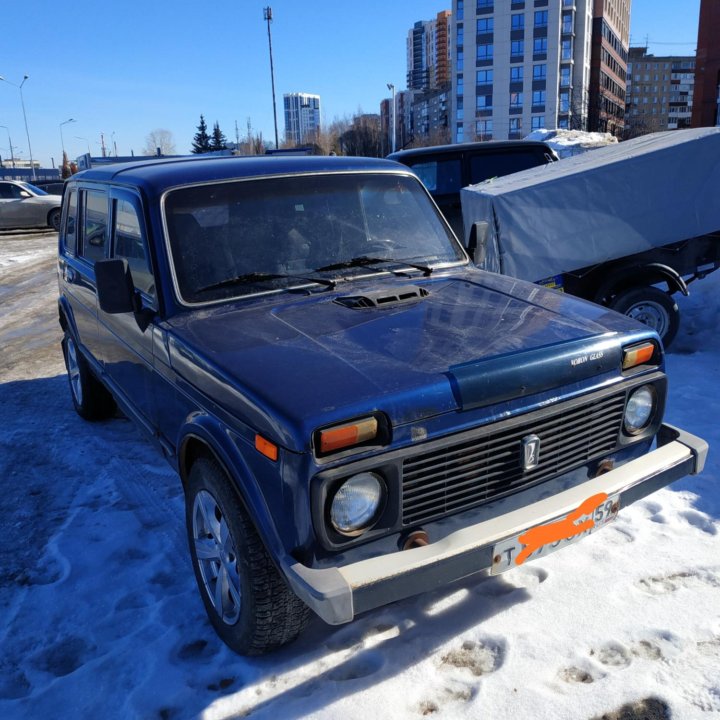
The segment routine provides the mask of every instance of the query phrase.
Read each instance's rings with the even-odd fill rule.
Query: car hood
[[[193,311],[173,318],[168,324],[169,360],[176,373],[220,406],[292,450],[307,450],[313,429],[379,411],[385,413],[394,427],[445,413],[465,410],[579,381],[590,376],[619,370],[621,336],[626,332],[637,334],[639,325],[607,309],[524,282],[472,269],[455,275],[417,281],[383,278],[370,285],[360,281],[338,285],[338,290],[300,297],[291,293]],[[411,295],[426,296],[371,306],[380,285],[388,296]]]

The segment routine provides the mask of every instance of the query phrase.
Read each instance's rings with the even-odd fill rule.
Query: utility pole
[[[264,19],[267,23],[269,48],[272,90],[275,139],[275,148],[279,149],[277,120],[276,103],[275,91],[274,74],[271,35],[270,25],[273,19],[271,6],[264,8]]]
[[[104,135],[105,134],[101,133],[101,146],[102,156],[103,158],[107,156],[105,143],[104,139]]]

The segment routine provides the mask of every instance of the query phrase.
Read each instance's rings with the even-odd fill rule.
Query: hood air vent
[[[338,297],[334,302],[353,309],[377,308],[409,303],[417,301],[428,296],[429,291],[421,287],[413,285],[407,285],[396,289],[394,292],[390,293],[386,290],[366,293],[361,295]]]

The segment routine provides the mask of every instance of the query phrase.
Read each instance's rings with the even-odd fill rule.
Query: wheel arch
[[[669,295],[679,291],[686,297],[689,293],[686,282],[676,270],[669,266],[661,263],[648,263],[641,265],[628,265],[615,268],[610,272],[610,277],[600,285],[593,299],[598,303],[607,305],[615,295],[634,287],[652,286],[661,283],[667,283]]]
[[[177,467],[184,489],[187,485],[191,467],[196,460],[203,458],[214,460],[229,480],[255,527],[265,546],[273,557],[277,566],[281,568],[284,564],[281,560],[287,553],[277,531],[265,498],[259,486],[254,473],[238,445],[216,419],[204,414],[199,414],[190,418],[181,431],[177,449]]]
[[[77,332],[71,307],[66,297],[61,294],[58,299],[58,320],[62,330],[65,332],[69,332],[77,338]]]

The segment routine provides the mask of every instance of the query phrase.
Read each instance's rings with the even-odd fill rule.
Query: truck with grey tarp
[[[679,312],[673,293],[688,294],[688,284],[720,268],[720,127],[655,133],[550,164],[464,188],[461,197],[466,244],[481,268],[548,286],[603,304],[653,326],[667,346],[678,332]]]

